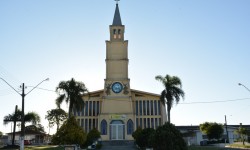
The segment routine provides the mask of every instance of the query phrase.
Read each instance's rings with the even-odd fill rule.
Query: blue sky
[[[250,124],[250,92],[237,84],[240,82],[250,88],[250,27],[250,1],[246,0],[202,0],[185,0],[171,1],[167,0],[151,1],[141,1],[124,0],[119,2],[122,23],[126,26],[125,39],[129,40],[129,76],[132,84],[130,88],[159,94],[164,87],[154,79],[156,75],[164,75],[168,74],[180,77],[183,83],[183,88],[186,94],[185,99],[173,107],[171,113],[171,122],[177,125],[197,125],[206,121],[224,123],[224,115],[227,115],[228,124]],[[90,91],[103,89],[105,74],[105,40],[109,40],[109,26],[112,22],[115,9],[115,2],[111,0],[88,1],[78,0],[73,1],[61,0],[50,0],[36,1],[31,0],[19,1],[13,1],[1,0],[0,5],[0,75],[16,89],[20,90],[19,86],[23,83],[28,86],[27,91],[49,76],[50,80],[43,83],[38,87],[47,89],[54,90],[60,81],[68,80],[73,77],[77,80],[84,82]],[[56,107],[54,101],[57,96],[55,92],[36,89],[25,97],[25,112],[32,111],[39,113],[42,119],[42,123],[48,132],[47,122],[44,118],[46,111]],[[0,80],[0,132],[10,132],[11,125],[4,126],[2,122],[4,116],[14,111],[15,105],[21,108],[21,97],[4,82]],[[214,101],[226,101],[235,100],[226,102],[215,103]],[[195,103],[193,102],[211,102],[209,103]]]

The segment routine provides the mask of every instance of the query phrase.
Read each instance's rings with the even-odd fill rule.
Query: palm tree
[[[177,105],[181,97],[184,98],[185,94],[183,90],[182,89],[182,83],[179,77],[175,76],[171,76],[167,74],[165,77],[159,75],[154,78],[162,83],[165,89],[161,92],[160,100],[164,105],[167,104],[168,120],[169,124],[170,122],[170,112],[174,102],[176,102]]]
[[[21,110],[17,108],[17,105],[15,111],[16,112],[14,112],[11,114],[9,114],[5,116],[4,117],[3,121],[4,125],[6,125],[10,122],[14,122],[13,135],[12,141],[12,145],[14,145],[15,132],[16,122],[19,121],[20,123],[21,119],[22,110],[21,112]],[[30,122],[35,125],[36,124],[40,122],[40,117],[37,113],[33,112],[28,112],[28,113],[24,115],[24,121],[25,123]]]
[[[31,123],[35,125],[40,122],[40,116],[35,112],[27,112],[29,113],[25,114],[24,118],[24,122],[27,123]],[[4,120],[3,121],[4,125],[6,125],[10,122],[13,122],[14,120],[19,121],[21,121],[21,110],[17,109],[16,114],[15,112],[11,114],[4,116]]]
[[[83,105],[84,107],[84,100],[82,97],[83,94],[88,92],[87,88],[86,88],[84,83],[76,81],[75,81],[73,77],[71,80],[67,81],[61,81],[56,89],[59,95],[57,99],[56,100],[56,105],[57,105],[59,109],[61,104],[64,100],[68,105],[69,102],[69,112],[68,110],[69,116],[71,116],[72,110],[75,109],[78,111],[80,110]]]

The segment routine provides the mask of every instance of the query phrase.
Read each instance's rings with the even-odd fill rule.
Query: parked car
[[[31,142],[28,140],[24,140],[24,145],[31,145]]]

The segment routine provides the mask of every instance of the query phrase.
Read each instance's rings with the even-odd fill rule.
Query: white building
[[[206,135],[201,132],[199,126],[176,126],[184,136],[185,141],[190,145],[202,145],[200,144],[204,141],[208,141],[208,139]],[[227,139],[227,133],[228,135],[229,143],[232,143],[239,139],[239,135],[235,134],[235,131],[241,126],[239,125],[227,125],[227,130],[225,126],[224,127],[224,132],[221,139]],[[250,125],[242,125],[243,128],[245,128],[250,131]],[[248,136],[247,138],[249,138]]]

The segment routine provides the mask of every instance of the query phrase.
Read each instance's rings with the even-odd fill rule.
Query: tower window
[[[113,35],[116,40],[116,29],[113,29]]]
[[[118,29],[118,37],[120,40],[121,36],[121,29]]]

